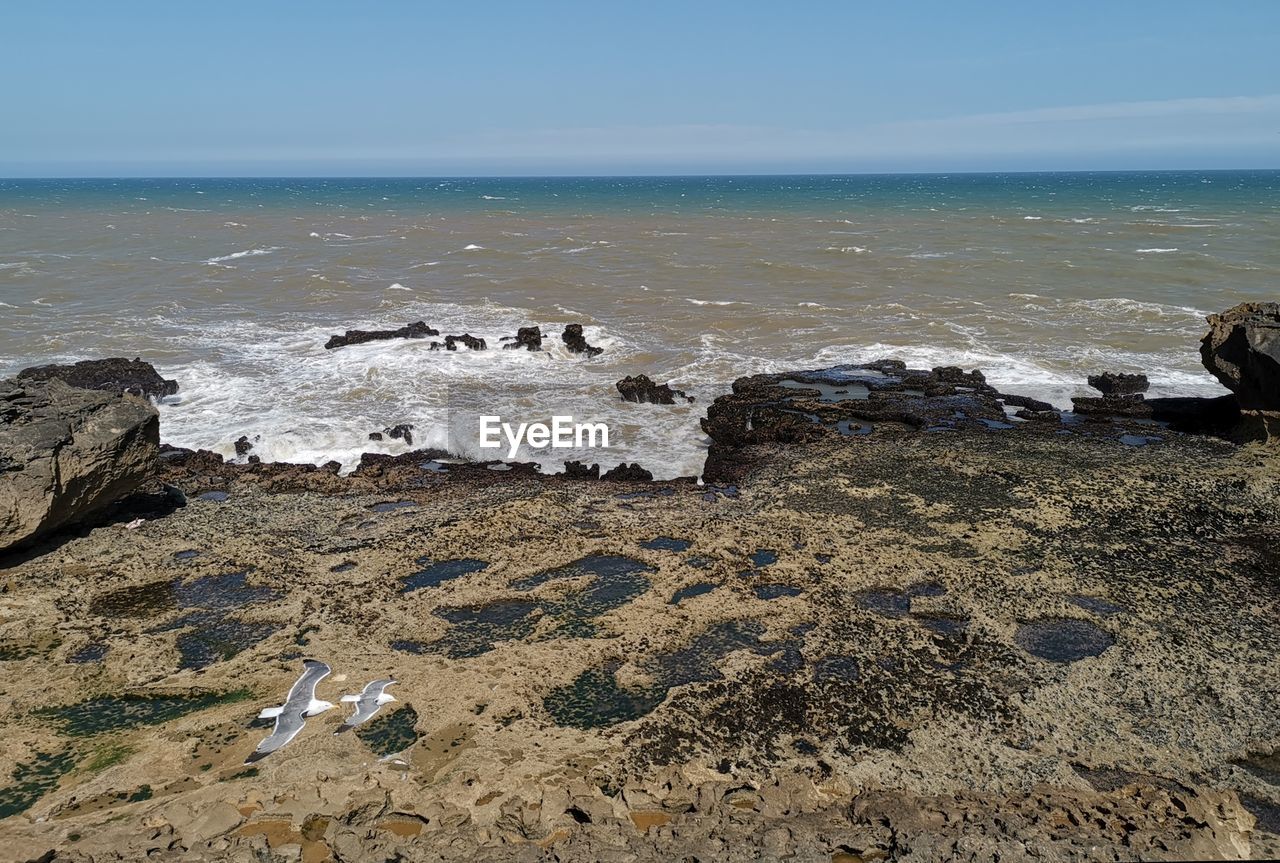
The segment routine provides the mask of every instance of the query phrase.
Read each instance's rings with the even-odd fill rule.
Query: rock
[[[630,464],[622,463],[602,475],[600,479],[611,481],[627,481],[631,482],[642,481],[652,481],[654,475],[637,464]]]
[[[1007,405],[1022,408],[1033,413],[1039,414],[1055,412],[1052,404],[1025,396],[1006,394],[1000,393],[999,398]]]
[[[430,350],[438,350],[442,348],[451,351],[456,351],[459,343],[471,350],[487,350],[487,345],[484,339],[466,333],[461,335],[452,335],[446,336],[444,342],[431,342]]]
[[[596,480],[600,478],[600,468],[598,464],[593,464],[588,468],[584,463],[575,461],[566,461],[563,476],[569,479],[587,479]]]
[[[693,402],[694,398],[679,390],[675,390],[668,384],[658,385],[647,376],[642,374],[634,377],[628,376],[617,382],[616,386],[622,397],[626,401],[639,403],[644,402],[656,404],[674,404],[677,397],[688,402]]]
[[[1182,397],[1153,398],[1144,401],[1151,411],[1151,419],[1168,423],[1173,430],[1185,433],[1226,435],[1239,425],[1241,418],[1240,408],[1233,394],[1214,398]]]
[[[249,451],[253,449],[253,443],[249,440],[247,436],[241,436],[234,444],[234,450],[237,456],[243,456],[249,453]]]
[[[0,387],[5,393],[5,417],[0,432],[0,551],[80,520],[132,492],[151,476],[157,462],[159,421],[156,409],[142,398],[129,394],[74,388],[58,379],[47,380],[5,381]]]
[[[413,441],[412,430],[415,427],[411,424],[397,424],[397,425],[384,429],[384,432],[389,438],[402,440],[408,445],[412,445]]]
[[[1249,302],[1208,317],[1209,331],[1201,342],[1201,362],[1225,387],[1234,393],[1243,415],[1242,438],[1273,438],[1280,434],[1280,302]]]
[[[83,361],[72,364],[58,364],[33,367],[22,370],[16,376],[19,380],[36,381],[60,380],[72,387],[121,393],[126,392],[145,397],[160,397],[175,394],[179,387],[177,381],[164,379],[151,364],[137,359],[110,358]]]
[[[504,341],[512,342],[503,346],[506,349],[514,349],[525,348],[530,351],[540,351],[543,336],[539,327],[535,326],[519,327],[515,336],[505,336],[500,339]]]
[[[1145,393],[1149,388],[1149,382],[1145,374],[1136,374],[1105,372],[1100,374],[1088,376],[1087,381],[1089,386],[1108,396],[1112,395],[1123,396]]]
[[[562,339],[569,351],[576,353],[586,353],[589,357],[603,353],[603,348],[592,346],[587,343],[583,334],[582,324],[568,324],[562,334]]]
[[[1075,413],[1103,416],[1114,416],[1134,418],[1152,418],[1151,407],[1139,393],[1133,395],[1094,397],[1073,397],[1072,401]]]
[[[380,340],[388,340],[398,338],[422,338],[439,335],[439,331],[428,326],[422,321],[418,321],[397,329],[368,331],[358,330],[347,330],[343,335],[334,335],[324,344],[325,349],[331,349]]]
[[[368,434],[368,439],[372,441],[382,441],[384,437],[383,433],[377,432],[372,432]]]

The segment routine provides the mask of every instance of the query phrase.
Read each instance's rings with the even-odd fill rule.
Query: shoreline
[[[1271,779],[1280,735],[1269,671],[1280,636],[1276,576],[1280,569],[1280,454],[1271,443],[1240,444],[1155,423],[1208,423],[1225,435],[1241,420],[1210,400],[1143,399],[1139,378],[1101,375],[1073,421],[1033,399],[998,393],[978,372],[883,363],[745,377],[701,411],[712,444],[703,482],[616,480],[439,462],[432,451],[366,458],[350,476],[309,465],[228,463],[214,453],[154,448],[159,465],[126,506],[0,558],[2,754],[20,778],[0,789],[0,834],[15,840],[0,859],[106,860],[113,854],[184,860],[547,859],[586,861],[621,855],[820,860],[923,859],[1040,853],[1049,859],[1274,856],[1280,852],[1280,795]],[[316,692],[329,702],[377,677],[395,676],[397,699],[356,734],[334,735],[342,710],[319,715],[285,748],[246,768],[244,760],[269,729],[253,719],[297,677],[302,658],[322,658],[335,672]]]

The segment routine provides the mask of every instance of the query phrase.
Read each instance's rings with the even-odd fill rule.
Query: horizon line
[[[40,181],[133,180],[427,180],[624,179],[662,179],[802,177],[840,177],[1037,175],[1042,174],[1151,174],[1280,172],[1280,167],[1232,167],[1228,168],[1122,168],[1088,169],[940,170],[856,171],[702,172],[653,173],[645,172],[552,174],[468,174],[464,173],[412,174],[183,174],[0,176],[0,182]]]

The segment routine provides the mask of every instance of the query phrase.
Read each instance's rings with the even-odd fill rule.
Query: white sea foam
[[[270,247],[268,248],[255,248],[236,252],[221,256],[215,256],[204,261],[205,264],[217,266],[222,264],[227,261],[236,260],[248,257],[267,255],[279,250],[279,247]]]
[[[698,306],[708,306],[749,305],[751,304],[741,301],[731,301],[727,300],[721,301],[702,300],[694,298],[685,298],[685,301]]]
[[[388,288],[388,290],[392,290],[407,291],[411,290],[411,289],[397,282],[392,284]]]
[[[1039,216],[1033,216],[1029,215],[1023,217],[1024,220],[1028,220],[1035,221],[1042,220],[1043,217]]]
[[[1141,254],[1154,254],[1178,252],[1179,248],[1145,248],[1143,249],[1136,249],[1134,253]]]
[[[475,243],[469,244],[463,247],[463,251],[476,250],[482,250],[485,248]]]
[[[842,253],[866,254],[869,250],[865,247],[855,246],[831,246],[826,249],[828,251],[836,251]]]

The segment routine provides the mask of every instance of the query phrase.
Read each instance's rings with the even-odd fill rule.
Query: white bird
[[[394,679],[380,679],[368,683],[359,695],[351,694],[342,696],[341,702],[355,704],[355,710],[334,733],[337,734],[351,730],[373,717],[383,705],[397,700],[395,697],[385,692],[386,688],[397,683]]]
[[[332,703],[314,698],[318,682],[331,673],[331,667],[324,662],[308,659],[303,661],[304,672],[292,686],[283,705],[262,710],[258,718],[275,718],[273,733],[260,742],[254,752],[245,760],[246,765],[260,760],[290,742],[303,728],[306,718],[317,715],[333,707]]]

